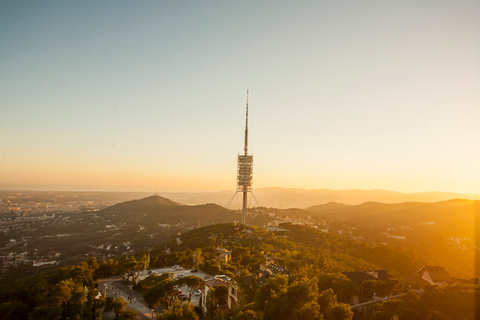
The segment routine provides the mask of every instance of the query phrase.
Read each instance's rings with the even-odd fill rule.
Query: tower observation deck
[[[253,169],[253,155],[248,155],[248,89],[247,91],[246,114],[245,139],[244,150],[244,154],[238,154],[237,171],[237,192],[243,192],[243,200],[242,219],[241,223],[244,225],[246,224],[247,204],[247,193],[252,191]]]

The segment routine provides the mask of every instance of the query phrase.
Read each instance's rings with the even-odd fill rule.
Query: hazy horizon
[[[78,192],[136,192],[143,193],[150,192],[154,194],[157,192],[165,192],[200,193],[210,193],[231,192],[235,192],[236,188],[210,189],[174,188],[157,188],[138,186],[139,187],[123,186],[103,186],[61,185],[33,185],[11,184],[0,184],[0,192],[5,191],[36,191],[40,192],[44,191],[63,192],[73,191]],[[449,190],[436,190],[414,191],[409,192],[398,190],[390,190],[377,188],[369,189],[348,188],[344,189],[324,188],[302,188],[294,187],[272,186],[255,188],[253,189],[272,189],[295,190],[315,191],[320,190],[345,191],[382,191],[407,194],[430,193],[448,193],[461,194],[480,195],[480,193],[460,192]]]

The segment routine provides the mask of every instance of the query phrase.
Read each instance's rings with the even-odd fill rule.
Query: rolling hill
[[[164,224],[176,224],[205,225],[217,223],[221,219],[222,222],[233,222],[236,217],[235,212],[227,210],[220,206],[212,203],[200,205],[183,205],[157,195],[153,195],[142,199],[129,201],[117,204],[111,207],[99,211],[98,214],[107,217],[115,218],[116,222],[132,221],[135,220],[144,223],[147,228],[159,223]]]

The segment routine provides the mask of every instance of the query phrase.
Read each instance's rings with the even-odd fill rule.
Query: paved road
[[[121,276],[116,276],[114,277],[106,278],[98,281],[98,289],[100,293],[105,293],[107,297],[116,297],[120,296],[130,304],[126,307],[138,311],[139,316],[136,319],[153,319],[156,313],[162,313],[164,308],[163,306],[158,306],[152,313],[152,310],[148,308],[143,298],[142,294],[132,289],[128,285],[124,285]],[[142,280],[151,274],[174,273],[176,276],[181,275],[185,276],[190,275],[195,275],[203,279],[208,276],[208,275],[200,271],[194,273],[190,273],[190,269],[178,271],[170,268],[162,268],[160,269],[152,269],[150,274],[147,272],[141,272],[138,280]],[[114,319],[114,312],[107,312],[101,315],[105,319]],[[192,297],[191,301],[194,305],[198,305],[199,300],[201,296],[196,296],[195,293]],[[187,290],[187,286],[181,286],[179,289],[188,294]]]
[[[99,292],[105,292],[106,297],[122,297],[125,301],[129,302],[127,308],[130,308],[138,312],[137,319],[151,319],[154,317],[154,313],[152,313],[152,310],[147,307],[143,299],[142,295],[128,286],[123,284],[123,280],[120,276],[104,279],[100,280],[98,288]],[[108,312],[101,317],[105,319],[110,318],[111,314]],[[155,310],[156,312],[160,312],[160,310]]]

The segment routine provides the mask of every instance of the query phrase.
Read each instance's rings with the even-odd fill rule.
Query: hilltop
[[[192,226],[213,224],[218,221],[220,215],[225,209],[218,205],[210,203],[199,205],[183,205],[163,197],[156,195],[140,199],[129,201],[117,204],[99,211],[98,214],[107,217],[115,218],[116,222],[122,222],[128,220],[136,220],[144,225],[146,229],[154,228],[157,223],[173,225],[180,224]],[[233,222],[235,219],[235,213],[229,211],[229,214],[224,215],[224,222]]]
[[[119,210],[124,210],[128,208],[138,210],[149,210],[156,207],[161,206],[180,206],[180,204],[166,198],[156,195],[151,196],[140,199],[137,199],[120,203],[120,204],[115,205],[104,210],[112,211]]]

